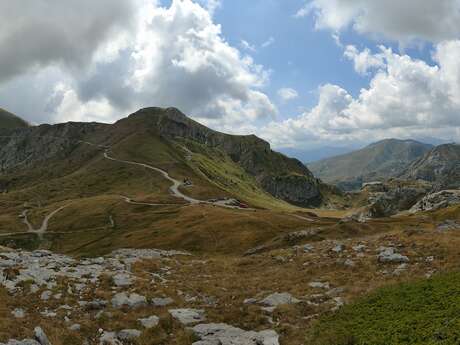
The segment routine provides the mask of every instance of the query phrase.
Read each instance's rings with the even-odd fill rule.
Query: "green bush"
[[[450,273],[436,276],[430,279],[383,288],[368,296],[354,303],[345,306],[335,313],[324,316],[317,321],[307,335],[307,343],[314,345],[395,345],[402,344],[433,345],[460,345],[460,273]]]

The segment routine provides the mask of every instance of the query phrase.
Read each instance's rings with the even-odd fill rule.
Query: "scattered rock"
[[[21,308],[17,308],[15,309],[11,312],[14,317],[17,318],[24,318],[25,316],[25,311]]]
[[[151,302],[151,304],[157,307],[162,307],[170,305],[174,303],[174,301],[172,298],[166,297],[168,298],[153,298]]]
[[[151,317],[138,319],[138,320],[144,328],[149,329],[156,327],[159,323],[159,319],[160,320],[157,316],[149,316]]]
[[[310,282],[309,285],[310,287],[318,289],[328,289],[330,288],[330,284],[327,282],[324,283],[320,282]]]
[[[132,309],[135,308],[147,306],[147,301],[146,297],[135,293],[133,293],[129,295],[127,293],[123,292],[115,295],[112,299],[112,306],[115,308],[121,308],[124,306],[126,306]]]
[[[409,258],[408,257],[395,252],[395,248],[391,247],[382,247],[381,249],[380,247],[380,252],[378,255],[378,261],[382,263],[405,263],[409,262]]]
[[[193,327],[193,331],[200,341],[194,342],[193,345],[229,345],[233,344],[238,345],[279,345],[279,336],[274,330],[268,330],[257,332],[251,331],[247,331],[225,324],[201,324]]]
[[[41,327],[36,327],[34,330],[34,336],[36,340],[41,344],[39,345],[51,345],[51,344],[48,339],[48,338],[45,333]]]
[[[295,298],[289,293],[284,292],[286,293],[274,293],[268,296],[259,302],[262,304],[269,307],[276,307],[280,305],[289,304],[296,304],[300,302],[301,301]]]
[[[205,319],[205,314],[204,310],[193,309],[189,309],[183,308],[185,309],[173,309],[169,310],[169,312],[172,316],[174,318],[184,325],[188,325],[193,324],[204,321]]]
[[[126,341],[130,341],[135,340],[135,339],[140,337],[141,335],[141,331],[134,329],[124,329],[117,333],[117,337],[119,340]]]

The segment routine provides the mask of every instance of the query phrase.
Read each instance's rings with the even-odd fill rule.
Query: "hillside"
[[[13,242],[33,249],[37,244],[33,235],[24,230],[38,227],[48,215],[52,218],[46,235],[47,247],[60,251],[86,253],[103,252],[126,245],[137,246],[175,247],[189,250],[220,251],[237,250],[243,252],[259,243],[275,232],[300,228],[305,222],[304,218],[285,214],[303,210],[293,205],[317,206],[323,199],[322,191],[331,191],[313,177],[307,168],[298,161],[272,151],[268,143],[254,136],[233,136],[213,131],[193,121],[175,109],[147,108],[111,125],[94,123],[69,123],[0,131],[0,182],[2,213],[0,217],[0,232],[13,234],[0,238],[0,244]],[[158,231],[152,236],[152,226]],[[31,227],[23,222],[31,222]]]
[[[460,188],[460,144],[444,144],[436,147],[427,152],[424,156],[413,162],[402,174],[403,177],[407,179],[419,179],[431,182],[434,184],[435,190]]]
[[[5,110],[0,108],[0,128],[7,128],[9,129],[13,128],[28,127],[28,123],[22,119],[11,113]]]
[[[308,166],[314,175],[329,183],[339,184],[347,189],[359,188],[363,182],[373,181],[397,176],[409,166],[411,162],[419,158],[433,147],[430,145],[411,140],[386,139],[372,144],[362,149],[346,154],[330,158],[309,164]]]

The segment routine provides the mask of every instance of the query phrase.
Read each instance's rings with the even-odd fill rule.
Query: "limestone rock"
[[[174,318],[184,325],[188,325],[193,324],[204,321],[205,317],[204,310],[193,309],[189,309],[183,308],[185,309],[173,309],[169,310],[169,312],[172,316]]]

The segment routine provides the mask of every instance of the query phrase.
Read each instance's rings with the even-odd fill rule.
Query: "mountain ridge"
[[[312,172],[327,183],[334,183],[346,188],[359,188],[363,182],[368,182],[376,180],[399,176],[410,163],[420,157],[434,146],[413,140],[386,139],[371,144],[361,149],[347,154],[331,157],[308,165]]]
[[[6,128],[10,129],[15,128],[19,128],[28,127],[29,125],[27,122],[18,116],[1,108],[0,109],[0,128]]]

